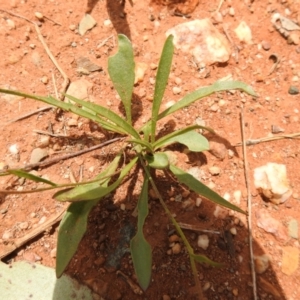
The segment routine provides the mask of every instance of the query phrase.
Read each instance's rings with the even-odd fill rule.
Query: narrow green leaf
[[[243,91],[254,97],[258,97],[257,96],[252,87],[240,81],[217,81],[209,86],[203,87],[195,91],[190,93],[185,96],[179,101],[172,106],[160,113],[157,118],[157,121],[183,108],[188,106],[196,101],[201,99],[214,93],[217,92],[232,90],[238,89]],[[151,125],[152,127],[152,120],[149,120],[138,132],[148,132]]]
[[[148,178],[146,177],[144,181],[141,193],[138,202],[138,226],[136,235],[132,239],[130,243],[131,254],[134,267],[137,278],[139,283],[143,290],[147,289],[150,283],[151,277],[152,253],[150,244],[146,240],[143,233],[143,228],[145,220],[148,214]]]
[[[133,49],[130,41],[125,35],[119,34],[118,37],[118,52],[113,56],[109,58],[108,63],[108,70],[109,74],[114,86],[118,93],[124,106],[126,114],[127,120],[131,125],[131,100],[133,91],[133,87],[135,78],[135,65],[134,60]]]
[[[129,143],[131,143],[140,145],[145,147],[148,151],[153,152],[153,148],[151,144],[143,140],[137,139],[131,139],[126,141]]]
[[[155,142],[153,146],[155,151],[156,150],[160,148],[165,147],[173,143],[179,143],[184,145],[187,146],[190,151],[198,152],[205,151],[209,149],[209,144],[206,138],[202,135],[194,131],[194,129],[202,128],[203,129],[209,130],[210,132],[214,132],[213,130],[207,127],[199,126],[200,125],[196,125],[188,127],[178,130],[167,135],[161,138]]]
[[[50,181],[46,179],[40,177],[21,170],[15,170],[9,169],[11,170],[7,170],[7,174],[8,173],[15,175],[19,177],[25,178],[31,180],[35,182],[40,182],[48,184],[52,186],[57,186],[57,184]]]
[[[214,267],[221,267],[224,265],[219,263],[218,263],[211,260],[205,256],[204,255],[190,254],[190,255],[196,262],[201,263],[206,263]]]
[[[173,41],[173,37],[171,34],[167,39],[164,45],[160,60],[156,77],[154,96],[152,109],[151,130],[151,138],[152,144],[155,140],[155,136],[157,119],[160,107],[163,97],[167,84],[171,67],[174,49]]]
[[[59,228],[57,244],[56,269],[56,276],[60,277],[74,255],[82,238],[86,232],[88,216],[93,207],[102,199],[98,199],[91,201],[83,201],[72,203],[69,207],[60,224]],[[99,179],[114,174],[118,166],[121,156],[122,155],[118,154],[108,167],[95,178]],[[104,187],[108,185],[110,179],[109,177],[104,180],[102,184]]]
[[[246,214],[243,210],[227,201],[215,192],[199,181],[196,178],[180,169],[174,165],[170,165],[169,169],[173,173],[180,183],[182,183],[189,187],[190,189],[206,198],[211,201],[217,204],[236,211]]]
[[[105,121],[101,118],[87,111],[80,108],[73,104],[57,100],[51,96],[47,97],[38,96],[24,93],[16,91],[1,89],[0,87],[0,92],[3,93],[15,95],[40,101],[54,106],[62,109],[66,111],[70,111],[78,115],[86,118],[98,123],[104,128],[108,130],[122,134],[127,134],[127,132],[120,127],[106,121]]]
[[[114,112],[111,110],[107,108],[91,102],[81,100],[74,97],[66,94],[65,96],[71,100],[79,104],[83,107],[87,108],[97,114],[101,115],[101,116],[106,118],[127,132],[127,134],[132,136],[136,138],[136,139],[140,139],[140,135],[139,134],[129,123]]]
[[[164,169],[168,167],[169,165],[169,160],[167,155],[163,152],[157,152],[152,155],[145,155],[145,159],[146,159],[150,167],[157,169]]]
[[[78,186],[72,189],[63,190],[55,193],[53,197],[57,200],[62,201],[70,201],[72,202],[93,200],[101,198],[105,196],[117,188],[133,166],[134,166],[137,160],[137,157],[130,161],[122,170],[119,175],[119,177],[114,183],[107,187],[103,186],[101,179],[98,183],[92,183]]]
[[[87,227],[87,222],[88,216],[92,208],[97,204],[100,199],[92,201],[83,201],[72,203],[69,207],[60,224],[57,242],[56,270],[56,276],[59,278],[63,273],[72,258],[76,252],[79,244],[82,238],[86,231]]]
[[[224,91],[239,89],[247,93],[252,96],[257,97],[257,96],[252,87],[248,85],[243,82],[237,81],[216,81],[211,86],[203,87],[187,95],[175,104],[159,114],[158,119],[159,120],[170,114],[174,113],[174,112],[183,108],[200,99],[210,95],[217,92]]]

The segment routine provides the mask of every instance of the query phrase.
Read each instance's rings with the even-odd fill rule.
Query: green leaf
[[[90,201],[83,201],[72,203],[69,207],[60,224],[59,228],[57,244],[56,269],[56,276],[60,277],[74,255],[82,238],[86,232],[88,216],[91,210],[101,199]],[[122,155],[118,154],[108,167],[101,173],[95,178],[99,179],[114,174],[114,173],[118,166],[121,156]],[[110,177],[108,177],[103,181],[102,185],[107,187]]]
[[[152,155],[145,155],[145,159],[146,159],[150,167],[157,169],[164,169],[168,167],[169,165],[169,160],[167,154],[166,154],[163,152],[157,152]]]
[[[60,101],[52,97],[53,96],[45,97],[39,96],[23,93],[16,91],[1,89],[0,87],[0,92],[3,93],[15,95],[22,97],[24,97],[36,100],[49,104],[62,109],[66,111],[70,111],[78,115],[91,120],[97,123],[98,123],[104,128],[108,130],[122,134],[127,134],[127,132],[120,127],[108,122],[97,116],[83,109],[82,109],[71,103]]]
[[[71,259],[76,252],[79,244],[82,238],[86,231],[87,227],[87,222],[88,216],[92,208],[97,204],[100,199],[92,201],[83,201],[72,203],[69,207],[60,224],[59,229],[57,244],[56,269],[56,276],[59,278],[62,274],[68,265]]]
[[[219,263],[218,263],[211,260],[205,256],[204,255],[190,254],[190,255],[196,262],[201,263],[206,263],[214,267],[221,267],[224,265]]]
[[[172,106],[160,113],[157,118],[157,121],[193,103],[198,100],[217,92],[225,91],[238,89],[243,91],[254,97],[258,97],[257,96],[252,87],[248,85],[243,82],[237,81],[217,81],[209,86],[203,87],[195,91],[190,93],[185,96],[179,101]],[[138,132],[149,132],[149,127],[152,126],[152,120],[149,120]]]
[[[137,160],[137,157],[130,161],[121,171],[118,179],[114,183],[107,187],[103,185],[101,179],[99,182],[86,184],[87,185],[80,185],[70,190],[70,189],[65,190],[55,193],[53,197],[57,200],[62,201],[70,201],[72,202],[93,200],[101,198],[105,196],[111,192],[119,186],[124,178],[130,170],[135,164]]]
[[[129,123],[114,112],[111,110],[105,107],[89,102],[78,99],[70,95],[65,94],[65,96],[71,100],[92,111],[96,114],[98,114],[106,118],[127,132],[127,134],[132,136],[136,138],[136,139],[140,139],[140,135],[139,134]]]
[[[58,185],[46,179],[34,175],[21,170],[15,170],[9,169],[11,170],[7,170],[7,174],[8,173],[15,175],[19,177],[25,178],[36,182],[40,182],[48,184],[52,186],[56,186]]]
[[[118,93],[124,106],[126,114],[127,120],[131,125],[131,100],[133,91],[133,87],[135,78],[135,65],[134,60],[133,49],[130,41],[125,35],[119,34],[118,37],[118,42],[119,48],[117,53],[113,56],[109,58],[108,63],[108,70],[109,74],[114,86]]]
[[[159,114],[158,119],[159,120],[173,113],[178,110],[182,109],[182,108],[187,106],[200,99],[210,95],[217,92],[224,91],[239,89],[257,98],[257,96],[251,86],[248,85],[243,82],[237,81],[217,81],[209,86],[201,88],[187,95],[175,104]]]
[[[150,244],[146,240],[143,233],[143,228],[145,220],[148,214],[148,178],[146,177],[144,181],[141,193],[138,202],[138,222],[137,233],[132,239],[130,243],[130,247],[132,259],[136,275],[139,283],[143,290],[147,289],[150,283],[151,277],[152,253]]]
[[[170,171],[173,173],[180,183],[182,183],[189,187],[190,189],[206,198],[211,201],[217,204],[236,211],[246,214],[243,210],[227,201],[215,192],[199,181],[196,178],[180,169],[174,165],[170,165]]]
[[[202,135],[194,131],[194,129],[196,129],[200,128],[210,130],[208,131],[212,132],[214,131],[209,128],[203,127],[204,126],[195,125],[182,129],[178,130],[167,135],[163,137],[158,140],[153,144],[154,150],[167,146],[174,143],[179,143],[184,145],[187,146],[190,151],[199,152],[205,151],[209,149],[209,144],[206,138]]]
[[[145,147],[148,151],[153,152],[153,148],[151,144],[146,141],[138,139],[129,139],[131,140],[127,140],[127,142],[140,145]]]
[[[151,138],[152,144],[155,140],[155,136],[157,119],[160,107],[163,97],[167,84],[171,67],[174,49],[173,41],[173,37],[171,34],[167,39],[164,45],[160,60],[156,77],[154,96],[152,109],[151,130]]]

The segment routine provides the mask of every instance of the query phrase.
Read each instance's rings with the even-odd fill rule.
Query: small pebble
[[[2,236],[3,241],[4,240],[8,240],[12,238],[13,238],[13,234],[12,231],[8,230],[4,231],[4,232]]]
[[[173,89],[172,90],[174,95],[182,93],[181,92],[181,88],[179,87],[173,87]]]
[[[44,19],[44,18],[43,14],[39,12],[35,12],[35,16],[39,21],[43,21]]]
[[[181,85],[182,83],[182,79],[178,77],[174,77],[176,78],[174,80],[177,85]]]
[[[9,152],[14,155],[18,154],[19,152],[17,144],[14,144],[9,147]]]
[[[199,234],[197,243],[198,247],[199,247],[205,250],[208,248],[209,244],[209,239],[207,235],[200,235]]]
[[[219,175],[221,171],[221,169],[220,168],[216,166],[213,166],[209,168],[209,173],[214,176]]]
[[[181,245],[179,243],[175,243],[173,247],[172,248],[172,253],[175,254],[179,254],[181,251]]]
[[[296,95],[299,94],[299,89],[298,88],[294,86],[290,86],[289,91],[288,89],[288,93],[292,95]]]
[[[214,104],[208,109],[213,112],[217,112],[219,109],[219,105],[218,104]]]
[[[210,282],[205,282],[205,283],[202,289],[204,291],[208,290],[211,286]]]
[[[255,269],[256,273],[261,274],[265,272],[268,269],[269,265],[269,257],[265,254],[260,256],[256,256],[254,257],[254,261]]]
[[[106,21],[105,19],[103,23],[105,27],[110,27],[112,24],[111,20],[107,19]]]
[[[234,296],[238,296],[238,289],[236,288],[235,287],[232,291],[232,293]]]
[[[170,296],[166,295],[163,295],[162,299],[165,300],[171,300]]]
[[[8,19],[7,18],[6,23],[10,30],[11,29],[15,29],[16,27],[14,21],[10,19]]]
[[[234,227],[233,226],[230,230],[230,232],[232,235],[236,235],[237,233],[237,229]]]
[[[180,240],[179,236],[175,234],[173,236],[172,234],[169,238],[169,242],[171,243],[175,242],[179,242]]]
[[[270,50],[271,46],[271,44],[267,41],[262,41],[261,46],[262,44],[262,48],[266,51]]]
[[[156,70],[158,66],[156,65],[158,64],[152,63],[150,65],[150,69],[152,70]]]
[[[31,44],[28,46],[32,49],[35,49],[36,45],[35,44]]]
[[[50,81],[49,80],[47,76],[43,76],[41,79],[41,82],[45,84],[46,84]]]
[[[46,220],[46,216],[43,216],[39,221],[38,223],[39,225],[44,223]]]
[[[71,24],[69,27],[70,30],[72,31],[76,30],[77,26],[75,24]]]
[[[29,227],[29,223],[27,222],[23,222],[19,224],[19,228],[25,230]]]
[[[234,16],[235,14],[235,9],[232,7],[230,7],[229,10],[229,14],[230,16]]]
[[[214,12],[213,14],[212,12],[211,19],[212,17],[212,22],[215,24],[222,23],[223,21],[223,17],[221,13],[219,12]]]

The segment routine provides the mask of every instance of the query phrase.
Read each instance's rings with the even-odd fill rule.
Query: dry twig
[[[45,231],[50,227],[61,221],[61,220],[63,216],[66,211],[66,208],[59,213],[51,218],[49,220],[42,224],[38,227],[33,229],[23,237],[15,239],[8,241],[8,244],[6,245],[4,250],[0,251],[0,260],[7,256],[31,240]]]
[[[52,106],[46,106],[48,107],[43,107],[26,114],[23,115],[8,122],[7,125],[24,119],[29,117],[35,114],[45,111],[49,110],[54,107]]]
[[[65,93],[70,82],[69,78],[67,76],[63,70],[61,68],[52,54],[45,41],[37,24],[34,22],[25,17],[22,16],[6,10],[0,9],[2,11],[13,16],[23,19],[29,22],[34,25],[36,31],[39,39],[43,46],[46,52],[53,63],[58,70],[60,72],[64,79],[60,93],[61,93],[60,97],[59,97],[62,101],[64,97],[64,93]]]
[[[35,168],[39,167],[43,167],[51,165],[60,161],[63,160],[69,159],[89,152],[97,149],[115,142],[120,140],[124,139],[123,137],[119,137],[104,142],[100,144],[93,146],[87,149],[81,150],[77,152],[72,153],[62,156],[51,159],[37,163],[33,164],[28,164],[22,167],[16,168],[14,169],[29,171]],[[4,172],[1,173],[5,173],[5,170]]]
[[[241,109],[240,119],[241,125],[242,140],[243,148],[244,169],[245,175],[245,179],[247,191],[248,213],[247,222],[248,220],[249,240],[250,260],[252,277],[253,289],[253,300],[257,300],[257,293],[256,276],[254,264],[253,250],[252,231],[252,208],[251,210],[252,200],[250,188],[248,165],[246,146],[245,135],[244,123],[243,106]]]
[[[188,224],[180,222],[178,222],[178,225],[183,229],[195,231],[211,233],[216,234],[220,234],[220,232],[218,231],[216,231],[204,229],[198,226]]]
[[[254,139],[246,140],[245,143],[246,146],[255,145],[260,143],[272,141],[276,140],[287,139],[299,139],[300,137],[300,133],[292,133],[294,134],[278,135],[271,137],[266,137],[258,139]],[[236,144],[235,147],[244,145],[243,144],[243,142]]]

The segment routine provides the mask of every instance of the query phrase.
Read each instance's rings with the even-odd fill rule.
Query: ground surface
[[[299,88],[300,68],[300,46],[288,43],[273,27],[270,20],[273,12],[277,11],[290,18],[300,20],[298,1],[245,1],[231,0],[223,3],[219,11],[224,15],[222,23],[215,26],[222,32],[222,25],[226,25],[235,45],[239,47],[238,59],[231,58],[226,64],[207,66],[204,71],[192,63],[192,58],[176,50],[171,77],[163,103],[177,101],[187,92],[231,74],[233,78],[250,84],[260,97],[256,99],[238,92],[213,95],[176,114],[172,122],[177,128],[195,123],[198,117],[228,141],[224,150],[219,140],[218,147],[226,153],[222,161],[210,153],[189,157],[175,148],[180,167],[187,169],[194,167],[201,171],[201,180],[223,196],[227,193],[233,201],[246,210],[247,200],[242,149],[237,144],[241,142],[240,113],[244,105],[245,133],[248,140],[270,136],[272,125],[282,128],[285,135],[299,132],[299,96],[287,93],[291,85]],[[91,1],[89,8],[98,25],[82,37],[74,30],[87,9],[85,1],[38,1],[2,0],[0,8],[33,20],[35,11],[41,12],[47,17],[39,28],[53,55],[72,82],[82,78],[90,83],[89,98],[120,113],[118,99],[107,74],[107,59],[116,49],[116,33],[124,33],[132,40],[137,61],[149,65],[144,78],[135,88],[135,117],[139,125],[149,117],[155,72],[150,66],[157,64],[167,29],[188,20],[174,14],[177,6],[166,7],[143,0],[125,4],[124,13],[117,1]],[[113,195],[96,207],[90,216],[88,230],[67,272],[88,285],[104,299],[193,299],[193,280],[187,254],[182,244],[179,254],[167,254],[169,247],[168,235],[174,233],[174,229],[156,199],[150,199],[150,214],[146,221],[145,234],[153,249],[153,275],[150,287],[142,296],[136,295],[122,276],[115,274],[118,269],[135,281],[131,259],[126,250],[125,236],[134,231],[136,220],[133,213],[141,183],[138,176],[132,181],[137,184],[133,187],[128,181]],[[295,300],[300,298],[300,281],[298,226],[300,215],[299,205],[300,197],[300,146],[298,139],[286,139],[247,146],[252,199],[252,220],[255,255],[267,254],[271,265],[257,278],[259,299],[284,299]],[[189,195],[183,187],[159,173],[157,177],[159,186],[170,209],[179,222],[203,229],[220,232],[222,234],[208,233],[209,245],[206,251],[197,246],[197,236],[203,232],[184,230],[195,251],[225,264],[220,270],[198,265],[199,275],[206,299],[253,299],[250,265],[247,222],[245,216],[230,212],[223,218],[214,216],[215,206],[204,199],[199,207],[183,208],[183,203],[190,198],[195,201],[197,195]],[[50,110],[10,123],[16,118],[46,105],[34,101],[1,95],[0,167],[21,167],[28,162],[34,148],[45,147],[50,158],[90,147],[108,139],[98,128],[68,113],[58,114]],[[47,55],[32,24],[0,10],[0,86],[42,95],[55,94],[55,86],[60,88],[64,80]],[[64,209],[65,205],[53,200],[50,193],[1,196],[0,249],[5,251],[5,239],[22,237],[32,229],[38,227]],[[110,160],[120,147],[116,142],[93,152],[38,169],[35,173],[56,182],[70,182],[71,172],[77,177],[81,167],[84,180],[92,179]],[[284,204],[276,205],[264,201],[253,185],[253,169],[269,162],[284,164],[294,193]],[[54,267],[57,227],[54,227],[5,258],[5,262],[26,259]],[[263,210],[280,223],[280,233],[273,235],[258,227],[258,216]],[[219,1],[201,1],[191,14],[191,19],[210,17],[219,5]],[[82,56],[87,57],[94,63],[102,67],[103,71],[82,75],[77,72],[76,60]],[[252,30],[253,44],[242,44],[232,31],[243,19]],[[38,186],[24,181],[6,177],[0,177],[1,189],[30,189]],[[54,133],[70,137],[44,137],[33,130],[48,131],[51,126]],[[271,54],[276,54],[280,61],[278,67],[269,75],[273,62]],[[213,166],[220,167],[220,175],[212,176],[208,170]],[[182,90],[181,95],[173,95],[172,88],[178,84]],[[14,155],[9,150],[10,145],[17,145],[19,153]],[[232,228],[238,232],[234,237],[227,233]],[[287,230],[291,223],[295,225],[293,234]],[[117,258],[116,249],[124,255]],[[194,7],[192,0],[185,8]],[[235,15],[228,14],[231,6]],[[160,129],[166,127],[162,121]],[[104,21],[111,19],[111,24]]]

